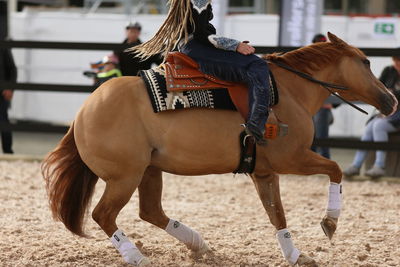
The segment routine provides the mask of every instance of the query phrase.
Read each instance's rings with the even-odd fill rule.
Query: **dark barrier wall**
[[[0,1],[0,40],[4,40],[7,36],[8,35],[7,30],[8,30],[7,11],[7,3],[3,1]]]

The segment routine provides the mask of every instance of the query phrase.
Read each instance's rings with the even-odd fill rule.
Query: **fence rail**
[[[72,50],[95,50],[110,51],[126,49],[127,45],[111,43],[88,43],[66,42],[23,41],[0,41],[0,48],[27,49],[49,49]],[[314,140],[314,145],[325,147],[330,147],[351,149],[384,150],[400,151],[400,143],[388,142],[364,142],[354,138],[329,138],[327,139],[318,139]],[[76,92],[89,93],[96,89],[92,86],[80,85],[47,84],[31,83],[13,83],[0,81],[0,89],[8,89],[36,91],[67,92]],[[13,124],[0,123],[0,131],[6,130],[32,132],[39,132],[66,133],[69,127],[62,125],[56,125],[41,123],[20,123]],[[360,48],[367,56],[386,57],[394,55],[400,55],[400,48],[395,48],[391,49],[385,48]],[[300,47],[266,47],[256,46],[256,53],[261,54],[265,54],[277,52],[287,52]]]
[[[10,89],[26,91],[31,91],[64,92],[89,93],[94,91],[96,89],[92,86],[84,85],[74,85],[52,84],[30,83],[20,83],[4,82],[0,82],[0,90],[5,89]]]
[[[15,48],[38,49],[51,49],[74,50],[100,50],[104,51],[109,50],[118,50],[128,48],[129,46],[123,44],[109,43],[89,43],[67,42],[58,42],[36,41],[0,41],[0,48]],[[400,55],[400,48],[359,48],[368,56],[389,57],[393,55]],[[287,52],[298,48],[300,47],[281,47],[255,46],[256,52],[260,54],[264,54],[278,52]]]
[[[35,122],[26,122],[10,123],[0,122],[0,130],[3,131],[7,131],[28,132],[32,132],[53,133],[66,133],[69,128],[69,126],[61,125],[57,125],[45,123]]]

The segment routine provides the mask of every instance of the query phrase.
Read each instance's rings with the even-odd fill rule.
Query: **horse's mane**
[[[277,61],[282,62],[300,71],[308,73],[319,69],[329,64],[335,63],[344,56],[363,56],[364,54],[358,49],[343,42],[339,43],[325,42],[320,42],[291,51],[283,54],[281,53],[275,53],[264,56],[267,61]]]

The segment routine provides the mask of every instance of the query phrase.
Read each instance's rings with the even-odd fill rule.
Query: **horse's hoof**
[[[204,242],[202,246],[199,250],[193,251],[192,250],[190,257],[194,259],[196,259],[200,258],[204,255],[210,251],[211,251],[207,244],[205,243]]]
[[[150,266],[151,266],[151,264],[150,260],[146,257],[144,257],[139,263],[137,266],[139,267]]]
[[[301,253],[295,265],[296,266],[314,267],[318,267],[318,265],[315,260],[306,255],[302,253]]]
[[[320,224],[326,236],[331,240],[337,228],[337,224],[338,220],[337,218],[330,217],[326,215],[322,220]]]

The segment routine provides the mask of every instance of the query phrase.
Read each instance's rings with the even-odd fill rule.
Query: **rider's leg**
[[[190,40],[180,51],[184,53],[196,61],[200,65],[200,69],[205,73],[216,76],[220,79],[233,82],[245,82],[249,88],[249,116],[246,125],[246,129],[249,134],[254,136],[259,143],[263,143],[266,122],[268,117],[269,99],[269,74],[267,62],[255,55],[243,55],[237,52],[227,51],[207,46],[195,40]]]
[[[247,83],[249,87],[249,115],[248,120],[246,124],[246,129],[249,133],[255,137],[258,143],[262,143],[264,137],[265,129],[265,125],[267,121],[269,113],[268,114],[269,104],[269,72],[267,63],[264,60],[260,59],[253,62],[249,65],[248,70],[247,76],[248,78]]]

